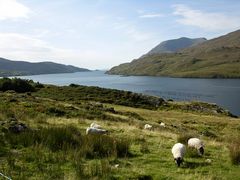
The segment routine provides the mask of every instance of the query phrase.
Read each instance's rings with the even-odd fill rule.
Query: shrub
[[[8,78],[4,78],[0,79],[0,91],[5,91],[3,92],[10,90],[14,90],[16,92],[22,93],[27,92],[31,92],[35,91],[35,89],[32,84],[33,82],[29,80],[25,80],[17,78],[10,79]]]
[[[79,85],[71,83],[69,86],[70,87],[79,87]]]

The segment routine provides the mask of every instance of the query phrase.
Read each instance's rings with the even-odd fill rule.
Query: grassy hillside
[[[62,87],[52,86],[43,86],[32,84],[35,88],[34,92],[18,93],[11,91],[0,92],[0,117],[1,127],[0,132],[1,140],[0,155],[1,161],[0,172],[14,179],[144,179],[237,179],[240,175],[239,169],[240,157],[240,146],[239,141],[240,127],[238,118],[232,118],[223,110],[214,105],[197,102],[190,103],[160,102],[157,107],[152,100],[148,102],[143,95],[132,95],[124,96],[124,91],[111,90],[93,87],[78,86],[74,85]],[[199,157],[196,152],[188,151],[183,166],[178,169],[175,164],[171,152],[172,145],[179,141],[184,142],[188,136],[196,136],[202,138],[206,145],[204,157]],[[109,131],[109,135],[97,136],[85,135],[85,129],[93,122],[99,123]],[[143,127],[147,122],[155,127],[153,131],[144,130]],[[15,127],[23,125],[27,127],[19,132],[13,131]],[[159,122],[164,122],[167,127],[161,127]],[[127,102],[125,106],[121,105],[123,101]]]
[[[151,55],[135,60],[130,63],[121,64],[121,65],[114,67],[106,73],[112,74],[135,75],[167,76],[176,77],[193,77],[216,78],[240,78],[240,30],[239,30],[221,37],[214,39],[206,41],[200,44],[193,47],[187,48],[177,53],[166,54],[156,55]]]
[[[202,43],[207,40],[204,38],[196,38],[194,39],[183,37],[182,38],[169,40],[162,42],[147,53],[146,55],[158,54],[165,53],[171,53],[176,52],[182,49],[196,45]]]
[[[89,71],[88,69],[80,68],[69,65],[65,65],[51,62],[45,62],[33,63],[22,61],[12,61],[7,59],[1,58],[0,59],[0,77],[7,76],[18,76],[29,75],[46,74],[65,73],[71,73],[85,71]]]

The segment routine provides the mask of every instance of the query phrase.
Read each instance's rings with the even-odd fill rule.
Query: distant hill
[[[208,40],[204,42],[181,50],[175,53],[151,54],[140,58],[129,63],[122,64],[113,68],[106,73],[110,74],[133,75],[167,76],[174,77],[194,77],[217,78],[240,78],[240,30],[233,32],[228,34],[214,39]]]
[[[51,62],[45,62],[33,63],[22,61],[12,61],[7,59],[1,58],[0,59],[0,76],[12,76],[29,75],[46,74],[65,73],[72,73],[76,72],[89,71],[88,69],[80,68],[73,66],[69,65],[65,65]]]
[[[165,53],[171,53],[176,52],[182,49],[192,46],[196,45],[203,42],[207,40],[206,38],[200,38],[192,39],[184,37],[182,37],[182,38],[170,40],[164,41],[162,42],[147,53],[146,55],[158,54]]]

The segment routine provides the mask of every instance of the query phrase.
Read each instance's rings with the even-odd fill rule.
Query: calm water
[[[196,79],[178,78],[158,77],[136,76],[130,76],[108,75],[104,74],[104,71],[94,71],[92,72],[82,72],[66,74],[35,75],[33,76],[24,76],[21,78],[31,79],[43,83],[47,84],[64,85],[68,85],[72,83],[90,86],[95,86],[125,90],[147,94],[153,95],[160,96],[166,99],[171,99],[179,101],[181,100],[188,101],[195,100],[199,100],[208,102],[215,103],[225,108],[230,110],[233,114],[240,115],[240,79]]]

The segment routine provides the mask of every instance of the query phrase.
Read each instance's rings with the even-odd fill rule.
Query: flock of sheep
[[[176,143],[172,148],[172,153],[175,161],[178,166],[179,167],[183,161],[183,158],[186,152],[186,148],[184,144],[180,143]],[[204,153],[204,145],[203,141],[197,138],[190,138],[188,141],[188,147],[197,149],[199,155],[203,155]],[[149,130],[153,130],[153,126],[148,124],[145,124],[144,127],[144,129]],[[165,123],[161,122],[160,125],[161,127],[165,127]]]
[[[186,152],[186,148],[184,144],[180,143],[176,143],[172,148],[172,153],[175,161],[178,166],[179,167],[183,161],[184,156]],[[190,138],[188,141],[188,147],[197,149],[198,153],[200,154],[198,155],[203,155],[204,153],[204,146],[203,141],[199,140],[201,139],[195,138]]]
[[[172,148],[171,152],[172,152],[174,159],[178,167],[180,166],[183,161],[184,156],[186,152],[186,148],[184,144],[180,143],[176,143]],[[203,155],[204,153],[204,145],[203,141],[197,138],[190,138],[188,141],[188,147],[193,148],[197,150],[199,155]],[[86,134],[107,134],[108,132],[108,131],[104,129],[99,125],[95,123],[92,123],[86,130]],[[153,128],[153,126],[148,124],[145,124],[144,127],[144,129],[148,130],[152,130]],[[165,127],[165,123],[161,122],[160,125],[161,127]]]

